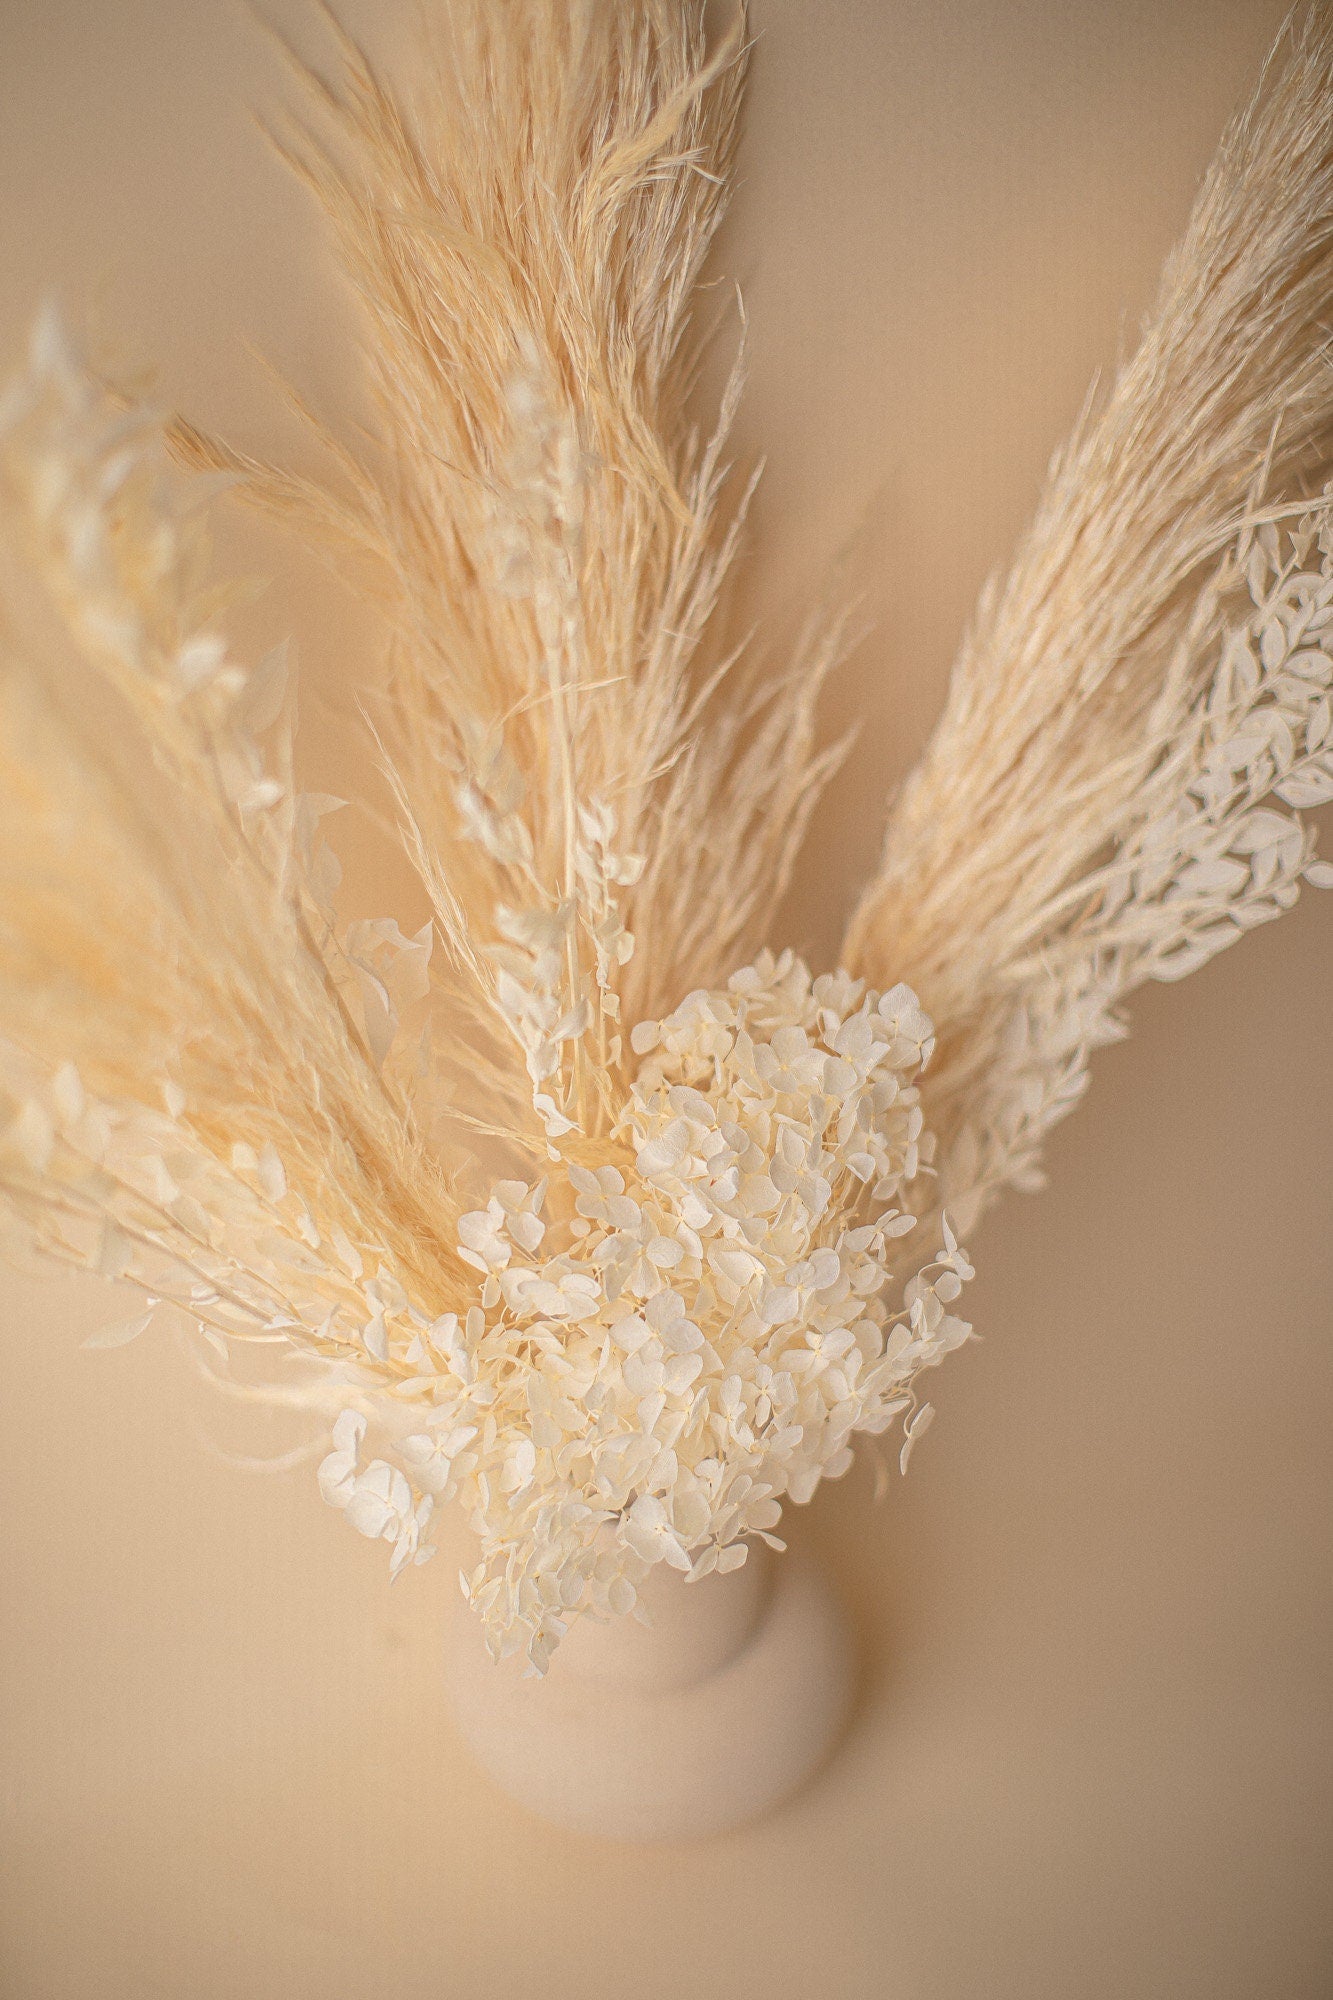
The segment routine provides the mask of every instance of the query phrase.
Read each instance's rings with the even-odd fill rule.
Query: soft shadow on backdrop
[[[1296,914],[1136,1009],[1134,1040],[1099,1059],[1091,1098],[1052,1146],[1052,1190],[999,1211],[981,1234],[973,1314],[983,1335],[932,1382],[936,1428],[878,1508],[863,1466],[798,1524],[836,1567],[865,1639],[870,1673],[853,1739],[817,1785],[766,1824],[713,1845],[640,1854],[548,1833],[496,1796],[463,1760],[443,1714],[435,1659],[447,1562],[386,1588],[384,1559],[321,1506],[311,1477],[243,1474],[219,1450],[277,1446],[291,1435],[219,1413],[168,1338],[113,1354],[80,1352],[78,1338],[107,1309],[87,1282],[6,1283],[1,1314],[3,1581],[0,1992],[17,2000],[536,2000],[828,1996],[875,2000],[1314,2000],[1333,1986],[1330,1661],[1333,1082],[1326,1044],[1333,901],[1309,894]],[[739,195],[720,265],[744,282],[754,360],[739,442],[768,456],[744,599],[777,633],[867,515],[859,573],[878,626],[829,700],[829,728],[864,721],[791,896],[785,935],[825,962],[876,846],[885,793],[924,740],[969,603],[1026,518],[1046,457],[1134,327],[1228,110],[1248,87],[1283,10],[1271,0],[753,0],[759,34]],[[276,62],[242,10],[210,0],[3,0],[0,25],[0,346],[14,355],[38,296],[54,288],[132,363],[156,363],[158,394],[258,450],[303,450],[248,342],[341,423],[357,410],[350,323],[313,218],[249,121],[281,91]],[[374,632],[317,567],[253,525],[236,524],[225,553],[273,580],[245,636],[297,634],[312,713],[308,765],[325,789],[358,783],[351,691],[374,664]],[[359,906],[416,908],[367,838],[345,856]],[[389,56],[405,39],[401,0],[344,0],[344,16]],[[305,0],[265,0],[304,47],[320,44]]]

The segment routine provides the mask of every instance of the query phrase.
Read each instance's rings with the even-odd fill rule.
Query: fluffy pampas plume
[[[1009,580],[984,599],[932,744],[891,814],[882,866],[852,921],[842,967],[817,975],[771,940],[773,912],[832,754],[816,747],[812,717],[836,630],[767,682],[724,651],[715,611],[745,510],[726,496],[731,382],[711,436],[693,426],[700,273],[730,178],[746,53],[743,18],[710,44],[692,4],[461,0],[416,104],[401,104],[344,36],[333,83],[300,69],[305,110],[279,144],[322,203],[361,301],[380,426],[358,456],[337,443],[322,487],[116,403],[91,379],[49,317],[0,413],[5,628],[0,697],[0,1189],[13,1242],[138,1285],[145,1312],[103,1338],[132,1338],[160,1302],[185,1312],[228,1371],[242,1342],[266,1343],[288,1371],[265,1392],[331,1415],[320,1490],[362,1534],[390,1542],[393,1571],[428,1557],[434,1508],[456,1498],[479,1539],[464,1585],[494,1646],[543,1667],[571,1617],[628,1611],[648,1569],[727,1570],[850,1458],[854,1439],[903,1423],[902,1462],[929,1417],[916,1380],[971,1332],[952,1309],[972,1269],[956,1235],[1003,1186],[1035,1183],[1043,1133],[1076,1099],[1136,984],[1180,975],[1329,876],[1300,812],[1333,796],[1333,516],[1321,493],[1333,430],[1323,319],[1333,288],[1333,44],[1323,27],[1294,30],[1216,160],[1139,350],[1060,459]],[[335,547],[383,615],[388,665],[375,710],[406,848],[431,901],[425,928],[339,920],[326,820],[339,801],[295,791],[285,661],[238,662],[208,572],[204,519],[220,482]]]

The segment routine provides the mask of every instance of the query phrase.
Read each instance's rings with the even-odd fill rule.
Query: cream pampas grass
[[[1294,900],[1314,843],[1295,815],[1256,809],[1266,796],[1299,809],[1331,796],[1322,635],[1327,632],[1328,505],[1315,503],[1333,460],[1333,59],[1328,28],[1312,14],[1279,38],[1263,88],[1220,146],[1137,351],[1055,461],[1034,522],[1007,579],[987,590],[954,672],[945,713],[893,813],[879,872],[849,925],[846,962],[873,977],[889,964],[916,987],[942,1041],[927,1095],[948,1154],[943,1183],[968,1211],[1005,1183],[1030,1184],[1043,1131],[1081,1091],[1089,1049],[1121,1032],[1115,1006],[1145,978],[1178,978]]]
[[[984,600],[930,749],[891,813],[883,862],[851,924],[843,967],[816,976],[771,937],[773,912],[832,754],[815,746],[813,712],[836,630],[767,680],[724,651],[716,608],[744,517],[724,455],[735,377],[711,435],[694,428],[701,270],[730,177],[745,57],[743,20],[710,45],[692,5],[460,4],[414,104],[401,103],[344,37],[331,83],[300,69],[304,111],[278,142],[323,204],[365,313],[379,433],[356,454],[334,439],[322,486],[116,406],[45,319],[2,415],[6,629],[0,695],[0,1178],[14,1240],[139,1286],[146,1309],[106,1338],[132,1338],[161,1300],[189,1315],[226,1375],[244,1341],[268,1344],[288,1374],[264,1390],[334,1418],[320,1489],[399,1568],[428,1557],[434,1508],[456,1498],[479,1539],[464,1585],[494,1645],[543,1666],[572,1616],[623,1613],[657,1562],[694,1577],[732,1567],[868,1435],[903,1421],[902,1461],[930,1415],[917,1378],[971,1333],[951,1309],[972,1269],[955,1236],[1002,1186],[1034,1184],[1044,1132],[1076,1099],[1136,984],[1180,976],[1328,875],[1300,813],[1333,795],[1333,520],[1323,499],[1333,421],[1323,319],[1333,288],[1333,42],[1321,26],[1294,30],[1215,163],[1139,350],[1059,460],[1012,574]],[[338,919],[328,800],[295,792],[284,660],[243,665],[227,649],[202,526],[219,478],[336,549],[383,614],[387,669],[371,703],[409,852],[433,912],[422,931]]]

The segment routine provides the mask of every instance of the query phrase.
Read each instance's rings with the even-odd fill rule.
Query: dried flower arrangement
[[[698,274],[727,194],[744,72],[743,21],[712,50],[688,0],[471,0],[419,108],[408,114],[345,36],[337,87],[306,76],[313,112],[285,149],[325,206],[365,309],[383,435],[362,458],[328,439],[335,472],[324,489],[120,403],[86,372],[49,316],[0,412],[6,641],[0,698],[0,1188],[11,1242],[139,1286],[146,1308],[101,1341],[133,1337],[164,1301],[185,1313],[224,1370],[248,1341],[274,1348],[287,1376],[264,1392],[334,1417],[319,1487],[360,1533],[390,1542],[392,1571],[428,1558],[433,1510],[456,1498],[480,1540],[465,1586],[498,1655],[522,1649],[540,1670],[572,1617],[623,1613],[658,1562],[694,1578],[732,1568],[869,1435],[903,1421],[902,1463],[930,1415],[917,1379],[971,1332],[952,1309],[972,1268],[958,1240],[1002,1188],[1036,1186],[1044,1134],[1083,1093],[1091,1051],[1122,1033],[1121,1003],[1145,979],[1177,979],[1332,875],[1300,814],[1333,797],[1333,502],[1320,492],[1333,440],[1323,317],[1333,284],[1333,37],[1305,24],[1221,147],[1140,347],[1061,456],[1007,582],[985,595],[928,752],[890,814],[883,859],[829,974],[766,948],[775,906],[833,754],[816,747],[813,714],[836,631],[765,688],[723,651],[715,611],[745,510],[727,502],[724,445],[736,380],[707,439],[692,424]],[[373,592],[390,641],[381,733],[406,848],[431,899],[431,923],[339,922],[325,819],[339,801],[296,791],[284,659],[243,666],[224,642],[204,523],[220,483],[329,540]]]

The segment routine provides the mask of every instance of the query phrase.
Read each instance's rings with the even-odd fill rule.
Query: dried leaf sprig
[[[78,365],[49,315],[37,327],[29,369],[0,410],[0,472],[8,617],[0,689],[0,973],[7,1213],[41,1246],[181,1304],[216,1334],[290,1335],[304,1351],[334,1363],[363,1354],[366,1285],[402,1292],[395,1269],[427,1307],[457,1284],[457,1206],[447,1175],[423,1144],[394,1054],[395,1000],[419,990],[425,943],[362,924],[337,937],[326,904],[334,879],[318,827],[332,800],[295,794],[281,718],[284,666],[280,655],[247,672],[219,638],[216,594],[207,584],[201,493],[171,477],[158,426],[118,412]]]
[[[1125,1034],[1120,1003],[1145,980],[1180,980],[1252,929],[1293,907],[1302,883],[1333,887],[1333,863],[1315,858],[1316,833],[1300,812],[1333,801],[1333,513],[1327,505],[1292,522],[1268,521],[1245,531],[1199,606],[1214,670],[1161,759],[1133,793],[1123,832],[1110,858],[1072,883],[1065,898],[1066,923],[1028,964],[1014,967],[1020,987],[986,1077],[948,1154],[941,1187],[960,1226],[970,1226],[986,1201],[1004,1186],[1040,1187],[1040,1150],[1045,1133],[1082,1097],[1093,1050]]]

